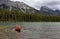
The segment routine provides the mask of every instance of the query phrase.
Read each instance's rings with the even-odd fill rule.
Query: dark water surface
[[[14,27],[15,25],[19,25],[22,26],[22,30],[21,30],[21,33],[19,34],[19,39],[60,39],[60,22],[16,22],[15,24],[14,22],[11,23],[11,22],[4,22],[4,23],[3,22],[0,22],[0,26],[11,26],[11,28],[10,29],[6,29],[2,31],[2,33],[0,29],[0,37],[1,37],[1,39],[18,39],[16,35],[16,32],[15,31],[11,29],[12,27]],[[3,36],[1,34],[3,34]],[[2,36],[2,37],[1,36]],[[3,38],[2,38],[3,37]]]

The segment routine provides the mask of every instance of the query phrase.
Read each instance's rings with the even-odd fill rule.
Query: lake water
[[[21,32],[19,36],[20,38],[19,39],[60,39],[60,22],[0,22],[0,26],[15,26],[15,25],[19,25],[22,26],[23,29],[21,30]],[[15,31],[13,31],[12,33],[9,33],[12,34],[12,36],[13,38],[12,39],[15,39],[16,37],[15,37],[15,33],[14,33]],[[24,30],[24,29],[26,29]],[[12,31],[12,30],[11,30]],[[10,37],[11,37],[11,36]]]

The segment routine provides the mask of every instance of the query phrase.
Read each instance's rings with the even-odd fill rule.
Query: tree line
[[[1,9],[0,7],[0,21],[9,21],[13,22],[11,21],[18,22],[59,22],[60,20],[60,16],[55,16],[57,15],[53,16],[55,15],[47,15],[39,14],[35,13],[25,12],[14,10],[9,11],[8,9]]]

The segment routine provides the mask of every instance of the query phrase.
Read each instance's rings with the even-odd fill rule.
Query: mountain
[[[26,5],[24,3],[20,2],[15,2],[8,0],[0,0],[0,5],[3,4],[7,5],[8,6],[20,7],[21,9],[21,7],[25,7]]]
[[[2,8],[6,9],[6,8],[10,10],[11,12],[12,9],[17,10],[19,10],[23,12],[30,12],[35,13],[35,11],[39,11],[29,6],[22,2],[17,2],[19,1],[14,2],[9,0],[0,0],[0,8]]]
[[[42,14],[51,15],[58,15],[58,13],[51,9],[45,6],[42,6],[40,10],[40,11]]]
[[[14,2],[9,0],[0,0],[0,8],[7,9],[11,10],[9,11],[14,10],[18,10],[24,12],[35,13],[48,15],[60,15],[60,10],[55,10],[55,11],[51,9],[46,6],[43,6],[39,9],[41,10],[37,10],[29,6],[22,2],[16,2],[18,1]]]
[[[55,12],[57,12],[60,16],[60,10],[58,9],[56,9]]]

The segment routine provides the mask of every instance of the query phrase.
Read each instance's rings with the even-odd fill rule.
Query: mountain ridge
[[[38,13],[40,14],[41,13],[48,15],[60,15],[60,10],[55,10],[55,11],[45,6],[41,6],[40,10],[35,10],[37,9],[33,8],[22,2],[17,2],[19,1],[14,2],[9,0],[0,0],[0,7],[5,8],[11,8],[11,7],[15,9],[19,9],[17,10],[22,9],[22,11],[26,12],[27,10],[27,12]]]

